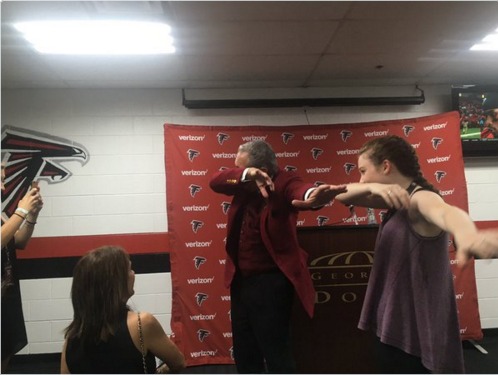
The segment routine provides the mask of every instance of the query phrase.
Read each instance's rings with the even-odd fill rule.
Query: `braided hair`
[[[365,143],[360,149],[359,154],[367,154],[369,159],[376,165],[380,165],[384,160],[388,160],[395,165],[401,174],[412,179],[416,184],[421,186],[425,189],[439,194],[439,191],[431,184],[427,180],[422,173],[417,155],[414,148],[409,143],[399,136],[393,135],[389,136],[373,139]]]

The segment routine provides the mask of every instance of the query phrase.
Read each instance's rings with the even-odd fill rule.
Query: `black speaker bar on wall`
[[[182,105],[188,109],[222,109],[245,108],[255,108],[310,107],[347,106],[371,106],[394,105],[419,105],[425,102],[424,91],[417,87],[416,88],[421,92],[420,96],[392,97],[356,97],[334,98],[299,98],[277,99],[220,99],[192,100],[185,98],[185,89],[182,89]]]

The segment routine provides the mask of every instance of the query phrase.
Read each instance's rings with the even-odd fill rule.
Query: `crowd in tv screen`
[[[469,92],[467,93],[459,93],[458,102],[460,117],[460,131],[462,140],[473,139],[486,139],[495,138],[492,133],[488,132],[486,128],[486,115],[483,109],[483,104],[488,94],[486,93]]]

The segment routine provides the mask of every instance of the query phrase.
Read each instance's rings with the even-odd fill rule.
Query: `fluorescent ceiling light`
[[[498,29],[496,29],[495,32],[490,34],[483,38],[481,42],[474,45],[470,48],[470,50],[475,51],[498,51]]]
[[[163,23],[151,22],[123,21],[38,21],[34,22],[23,22],[14,25],[34,47],[39,53],[54,54],[95,55],[161,54],[175,53],[169,26]]]

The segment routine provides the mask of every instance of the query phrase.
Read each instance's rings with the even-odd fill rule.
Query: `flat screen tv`
[[[460,131],[462,143],[463,157],[490,156],[498,156],[498,85],[466,85],[464,86],[453,86],[451,91],[453,109],[459,111],[460,115]]]

